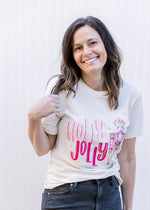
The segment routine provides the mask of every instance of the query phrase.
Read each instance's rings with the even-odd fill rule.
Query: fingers
[[[59,99],[59,96],[55,94],[49,94],[51,95],[47,95],[55,99]]]
[[[52,103],[52,111],[55,113],[60,113],[60,104],[58,103]]]
[[[48,96],[50,100],[52,112],[55,113],[60,114],[60,103],[59,96],[54,94],[50,94],[52,95],[48,95]]]
[[[59,96],[57,95],[49,95],[49,97],[53,103],[59,104],[60,103]]]

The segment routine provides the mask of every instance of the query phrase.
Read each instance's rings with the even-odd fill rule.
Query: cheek
[[[107,53],[105,49],[105,48],[102,50],[103,60],[107,61]]]
[[[74,54],[73,55],[74,59],[77,65],[79,62],[79,58],[80,60],[79,55],[75,54]]]
[[[104,57],[107,61],[107,52],[105,50],[104,55]]]

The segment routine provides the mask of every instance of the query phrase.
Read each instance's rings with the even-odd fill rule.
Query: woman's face
[[[82,75],[83,76],[97,75],[102,72],[102,70],[107,60],[107,53],[105,47],[101,38],[97,31],[93,28],[91,26],[85,25],[77,30],[74,35],[73,40],[73,56],[76,63],[79,67],[81,69]]]

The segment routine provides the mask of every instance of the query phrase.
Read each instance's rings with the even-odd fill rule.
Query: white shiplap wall
[[[93,15],[101,19],[110,30],[117,43],[123,52],[123,62],[121,68],[121,72],[123,77],[137,85],[141,90],[143,94],[144,116],[145,114],[145,133],[143,138],[137,140],[137,169],[134,204],[134,210],[149,210],[149,205],[150,183],[149,179],[150,175],[149,163],[150,159],[149,122],[150,115],[149,106],[149,91],[150,75],[149,66],[150,44],[150,25],[149,21],[150,17],[150,5],[149,0],[104,0],[13,0],[0,0],[0,95],[1,99],[0,108],[0,135],[1,133],[0,160],[0,209],[5,210],[40,210],[41,194],[43,190],[43,185],[49,159],[49,155],[40,158],[36,156],[28,139],[27,130],[28,125],[27,114],[29,108],[37,99],[43,95],[46,83],[49,77],[59,71],[59,64],[61,57],[61,42],[65,31],[69,25],[77,18],[81,16]]]

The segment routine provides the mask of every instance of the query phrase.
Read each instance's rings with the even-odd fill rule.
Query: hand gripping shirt
[[[102,179],[114,175],[118,180],[121,185],[122,181],[119,173],[120,167],[118,160],[117,155],[120,152],[123,141],[135,137],[142,135],[143,125],[142,101],[140,92],[134,86],[123,80],[123,84],[120,88],[119,99],[119,107],[115,110],[108,107],[108,96],[106,96],[107,91],[98,91],[94,90],[85,84],[80,78],[75,98],[73,93],[67,97],[67,93],[62,90],[59,94],[61,110],[59,116],[56,114],[52,114],[47,117],[42,119],[42,126],[46,133],[53,135],[57,134],[56,144],[50,153],[50,159],[45,185],[45,189],[52,189],[60,185],[67,183],[77,182],[94,179]],[[50,94],[54,82],[54,78],[48,86],[46,94]]]

